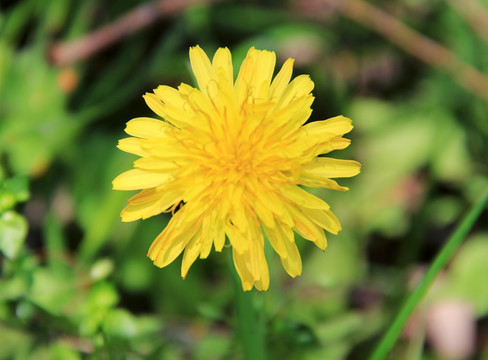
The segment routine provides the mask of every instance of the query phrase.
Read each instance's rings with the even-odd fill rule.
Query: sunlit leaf
[[[27,232],[27,228],[28,226],[26,220],[20,215],[12,211],[8,211],[0,216],[0,251],[6,256],[11,259],[15,259],[19,254],[23,246]]]

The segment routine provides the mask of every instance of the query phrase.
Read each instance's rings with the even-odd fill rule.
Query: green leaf
[[[484,233],[473,237],[462,246],[456,256],[453,260],[444,285],[439,290],[439,296],[445,298],[458,298],[466,301],[474,307],[477,316],[482,317],[488,315],[488,287],[481,285],[486,283],[486,274],[488,274],[488,263],[486,260],[488,257],[488,234]]]
[[[17,258],[24,243],[27,232],[27,222],[22,216],[13,211],[9,211],[0,216],[0,251],[8,258],[12,260]]]
[[[105,318],[103,324],[103,329],[106,334],[112,337],[125,339],[129,339],[137,334],[137,324],[133,316],[127,311],[123,309],[116,309],[109,312]]]
[[[103,323],[105,318],[111,309],[115,307],[119,300],[119,296],[115,287],[113,284],[105,281],[94,283],[90,290],[87,301],[84,301],[79,313],[79,331],[82,336],[93,336],[98,332],[100,327]]]
[[[4,212],[4,211],[12,209],[15,205],[15,197],[11,194],[7,192],[0,192],[0,213]]]
[[[93,265],[90,270],[90,275],[92,279],[96,280],[100,280],[104,279],[112,273],[114,268],[114,264],[112,260],[107,258],[97,260]]]
[[[73,300],[75,293],[75,280],[71,269],[67,267],[61,268],[59,265],[55,270],[53,269],[38,268],[33,275],[33,283],[29,297],[31,301],[48,312],[55,315],[61,315],[68,304]]]
[[[318,251],[313,251],[304,266],[305,279],[317,285],[327,289],[342,288],[346,288],[358,282],[364,273],[364,264],[360,261],[358,245],[348,234],[345,230],[339,236],[335,237],[330,236],[329,248],[324,252]]]
[[[11,66],[14,55],[14,50],[12,46],[5,41],[0,38],[0,94],[1,94],[5,79]],[[0,104],[1,106],[1,101]]]
[[[45,173],[55,155],[65,155],[70,143],[81,126],[67,110],[67,93],[58,85],[60,70],[49,65],[42,47],[36,46],[28,46],[17,52],[12,60],[9,71],[5,75],[3,88],[9,90],[2,93],[2,118],[0,136],[0,153],[6,153],[9,159],[9,164],[15,173],[38,175]],[[27,73],[30,81],[24,81]]]
[[[23,331],[0,323],[0,359],[27,359],[28,352],[33,340],[29,335],[27,331]]]
[[[28,183],[28,178],[25,176],[21,176],[19,175],[5,180],[3,170],[0,166],[0,212],[8,210],[14,207],[17,202],[23,202],[27,200],[29,196]]]
[[[16,276],[6,279],[0,279],[0,299],[3,300],[3,299],[10,300],[17,299],[23,296],[27,292],[28,288],[27,278],[20,276]]]
[[[15,310],[16,317],[26,322],[36,315],[36,310],[37,310],[36,306],[31,303],[31,302],[23,300],[22,300],[18,302],[18,303]]]
[[[194,360],[205,360],[222,359],[225,355],[229,353],[230,347],[230,340],[220,336],[212,335],[208,335],[198,342],[194,354]]]
[[[148,264],[147,260],[142,256],[137,257],[131,256],[133,257],[126,257],[124,261],[120,266],[118,273],[121,279],[121,282],[125,288],[131,291],[135,292],[139,291],[143,291],[151,286],[153,268],[150,268],[152,264]]]
[[[52,354],[52,359],[55,360],[79,360],[83,357],[77,352],[67,347],[57,343],[53,343],[55,344],[52,344],[50,349]]]
[[[319,325],[316,329],[316,334],[322,343],[334,344],[345,340],[355,332],[358,332],[364,325],[364,316],[359,313],[350,312],[345,314],[342,314]]]
[[[92,288],[90,292],[89,299],[89,304],[90,308],[103,308],[108,309],[114,307],[118,303],[119,299],[117,291],[115,287],[112,283],[106,282],[97,282]]]
[[[22,202],[26,201],[29,197],[28,176],[18,175],[4,181],[3,186],[3,190],[12,194],[15,198],[17,202]]]

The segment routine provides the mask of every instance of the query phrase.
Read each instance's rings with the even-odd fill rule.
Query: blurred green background
[[[164,1],[144,3],[136,0],[107,1],[77,0],[0,1],[0,359],[243,359],[236,333],[232,280],[225,252],[195,263],[185,281],[179,277],[180,259],[165,269],[157,269],[145,255],[150,244],[170,219],[165,215],[131,223],[121,223],[119,215],[131,193],[110,190],[113,177],[130,168],[134,157],[115,149],[126,122],[135,116],[153,116],[141,96],[161,84],[176,86],[183,82],[193,84],[188,58],[188,47],[198,44],[211,56],[218,47],[229,46],[238,65],[250,46],[277,51],[277,68],[289,57],[296,58],[295,74],[310,74],[315,83],[312,121],[343,114],[353,119],[352,146],[333,156],[356,159],[364,165],[360,176],[340,182],[350,187],[350,192],[318,191],[338,215],[344,230],[329,239],[329,249],[324,253],[296,236],[305,266],[301,278],[288,278],[275,254],[269,254],[271,284],[269,292],[256,294],[259,311],[266,316],[268,359],[365,359],[402,303],[467,209],[488,186],[488,0],[411,0],[362,2],[356,0],[222,1]],[[488,359],[488,215],[486,211],[408,324],[391,355],[391,359]]]

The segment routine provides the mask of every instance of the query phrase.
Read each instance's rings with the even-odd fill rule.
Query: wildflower
[[[198,83],[198,89],[182,83],[177,89],[163,85],[143,96],[147,104],[163,120],[141,117],[129,121],[125,130],[131,137],[120,140],[118,147],[122,150],[140,156],[134,163],[134,168],[118,176],[112,183],[115,190],[143,190],[130,199],[121,214],[122,221],[132,221],[170,211],[175,213],[167,226],[154,241],[147,254],[156,266],[163,267],[169,264],[184,251],[181,273],[184,279],[196,257],[207,258],[213,246],[220,253],[228,238],[232,250],[234,263],[244,290],[266,290],[269,285],[269,273],[264,251],[264,233],[279,256],[286,271],[293,277],[301,274],[302,264],[294,239],[294,231],[324,250],[328,244],[323,229],[335,235],[342,227],[326,202],[302,189],[300,185],[346,191],[331,178],[349,177],[360,173],[359,162],[318,156],[349,146],[350,140],[341,137],[352,129],[351,120],[341,116],[304,125],[311,113],[313,83],[309,76],[301,75],[291,80],[293,59],[288,59],[274,79],[275,53],[250,48],[234,83],[231,55],[227,48],[219,48],[211,62],[200,46],[190,48],[191,67]]]

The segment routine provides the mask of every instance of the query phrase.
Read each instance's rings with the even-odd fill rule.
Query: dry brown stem
[[[53,63],[58,66],[66,66],[87,58],[110,45],[120,40],[128,34],[132,33],[155,22],[158,18],[170,16],[182,11],[185,8],[193,4],[207,2],[212,2],[217,0],[161,0],[153,2],[142,4],[114,21],[106,25],[101,28],[72,41],[57,43],[53,45],[50,52],[50,56]]]
[[[482,5],[479,1],[469,0],[446,0],[460,16],[464,18],[469,25],[482,40],[488,45],[488,12],[487,8]]]
[[[343,15],[375,31],[406,52],[418,58],[426,63],[447,73],[468,91],[480,98],[488,101],[488,77],[470,65],[460,60],[452,51],[429,38],[410,28],[399,20],[380,9],[362,0],[323,0]]]

